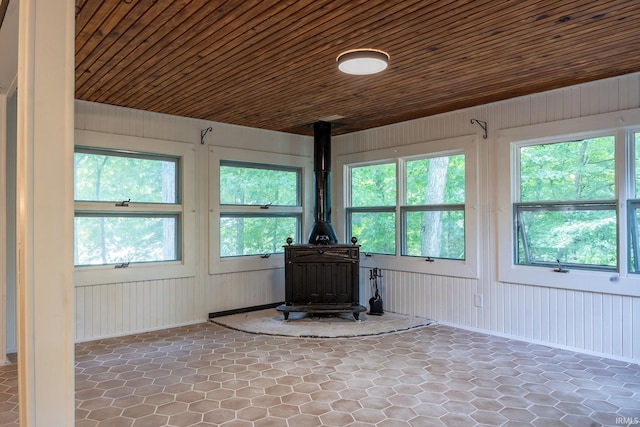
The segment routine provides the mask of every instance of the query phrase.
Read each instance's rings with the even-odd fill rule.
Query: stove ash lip
[[[308,243],[324,245],[333,244],[338,244],[338,239],[331,221],[331,133],[332,123],[324,121],[313,122],[314,138],[314,223],[308,237]]]

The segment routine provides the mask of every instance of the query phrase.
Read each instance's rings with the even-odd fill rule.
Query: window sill
[[[432,263],[421,257],[408,257],[377,254],[372,254],[368,256],[361,252],[360,263],[360,268],[380,268],[384,270],[391,270],[443,276],[473,279],[478,279],[478,267],[468,260],[435,259]]]
[[[177,262],[172,262],[148,264],[132,264],[125,268],[114,268],[114,266],[98,266],[76,267],[74,273],[74,283],[76,287],[108,284],[156,280],[172,279],[176,278],[191,277],[195,277],[195,268],[187,263]]]
[[[262,255],[241,256],[237,257],[220,258],[212,263],[211,268],[210,275],[233,273],[252,271],[268,270],[284,268],[284,255],[280,253],[278,254],[271,254],[266,258]]]
[[[621,274],[616,272],[608,272],[581,270],[570,270],[566,273],[554,272],[553,268],[511,265],[500,269],[499,276],[499,282],[538,286],[589,292],[612,294],[628,296],[640,296],[640,275]]]

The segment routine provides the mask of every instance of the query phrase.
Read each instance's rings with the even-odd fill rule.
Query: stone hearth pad
[[[432,325],[434,321],[424,318],[412,316],[408,316],[390,312],[386,312],[382,315],[370,315],[363,313],[359,315],[359,320],[355,320],[351,313],[338,313],[332,314],[292,312],[289,316],[289,320],[284,320],[284,315],[273,309],[262,310],[217,317],[208,319],[213,323],[237,330],[257,334],[313,338],[337,338],[379,335],[397,332]]]

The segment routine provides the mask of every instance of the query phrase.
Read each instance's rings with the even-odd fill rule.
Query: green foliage
[[[464,211],[460,210],[452,211],[411,211],[406,213],[406,255],[411,256],[417,256],[437,258],[460,259],[465,259],[464,230]],[[437,237],[439,244],[430,244],[433,237],[434,229],[432,228],[431,235],[424,235],[427,228],[424,224],[437,224],[436,228],[440,234]]]
[[[610,136],[574,141],[520,147],[520,202],[538,201],[606,200],[615,199],[615,138]]]
[[[220,203],[232,205],[254,205],[299,206],[298,195],[298,183],[300,172],[296,170],[279,170],[257,166],[253,167],[225,165],[220,165]]]
[[[521,228],[518,234],[518,260],[520,264],[535,263],[542,263],[555,264],[557,259],[563,264],[569,264],[590,266],[617,267],[617,223],[615,207],[610,210],[579,210],[557,211],[523,211]]]
[[[396,254],[396,249],[395,212],[353,212],[351,215],[351,223],[352,235],[357,237],[363,251],[381,254]]]
[[[176,180],[178,162],[176,158],[145,158],[98,153],[84,152],[76,152],[74,158],[74,196],[75,200],[88,201],[102,201],[117,202],[130,199],[132,203],[177,203]]]
[[[163,261],[177,260],[178,256],[178,249],[175,245],[176,226],[178,221],[176,217],[156,217],[152,218],[115,216],[76,216],[75,221],[76,245],[76,265],[91,265]]]
[[[396,205],[396,168],[395,163],[382,164],[358,167],[351,168],[351,207],[369,207],[374,206],[379,207]]]
[[[148,262],[180,259],[179,249],[177,239],[180,219],[178,215],[168,215],[160,213],[146,214],[131,211],[116,215],[100,212],[101,206],[97,205],[91,213],[76,214],[75,223],[75,265],[89,265],[131,262]],[[131,203],[151,203],[174,204],[178,203],[177,181],[178,159],[166,157],[103,152],[82,149],[75,152],[74,160],[74,197],[76,201],[103,202],[115,203],[131,199]]]
[[[635,158],[634,156],[635,178],[635,198],[640,198],[640,132],[634,132],[634,150]]]
[[[617,215],[615,205],[616,194],[615,183],[615,138],[609,136],[581,140],[520,147],[520,190],[522,202],[545,202],[547,210],[531,209],[525,205],[518,208],[519,213],[517,262],[522,264],[533,263],[555,263],[557,259],[564,264],[615,268],[617,264]],[[582,202],[608,200],[609,205],[587,206]],[[575,207],[554,204],[549,202],[575,202]]]
[[[254,165],[223,163],[220,167],[220,204],[225,205],[252,206],[300,206],[300,169],[277,168],[263,165]],[[266,211],[259,214],[222,214],[220,220],[220,256],[225,257],[275,253],[281,253],[287,237],[297,238],[300,219],[298,215],[283,216],[279,215],[269,215]]]
[[[269,217],[238,217],[230,216],[220,218],[220,256],[224,257],[276,253],[282,253],[286,237],[296,237],[299,217],[283,217],[279,216]]]
[[[385,254],[396,254],[396,212],[383,212],[385,207],[395,207],[398,202],[396,195],[396,162],[351,168],[351,195],[352,201],[350,215],[352,234],[357,237],[364,251]],[[452,205],[463,205],[465,201],[465,155],[457,155],[406,161],[405,165],[406,175],[404,179],[406,191],[407,206]],[[405,222],[405,235],[406,255],[464,259],[464,207],[459,207],[456,211],[444,210],[433,211],[426,208],[424,210],[407,212]]]
[[[639,241],[640,237],[638,234],[638,230],[640,230],[640,210],[638,206],[638,202],[634,201],[629,211],[630,217],[629,223],[631,227],[632,231],[629,242],[630,246],[629,255],[629,271],[631,272],[640,273],[640,261],[638,258],[638,252],[640,252]]]
[[[445,157],[420,159],[406,162],[406,179],[407,205],[450,204],[464,204],[465,200],[465,156],[461,154]],[[436,199],[429,196],[442,193],[442,197]],[[430,173],[432,177],[437,179],[429,179]],[[444,170],[434,170],[440,167]]]

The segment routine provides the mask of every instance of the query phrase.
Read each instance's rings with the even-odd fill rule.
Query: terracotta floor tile
[[[504,427],[545,426],[617,425],[616,417],[640,417],[640,365],[632,364],[438,325],[381,336],[346,339],[285,338],[247,334],[209,323],[76,344],[76,427],[120,427],[199,426],[249,427],[334,426],[362,427],[495,425]],[[0,426],[18,427],[17,372],[16,364],[0,367]]]
[[[204,416],[200,413],[194,412],[183,412],[178,414],[172,415],[170,416],[167,424],[171,426],[190,426],[198,422],[201,422]]]

